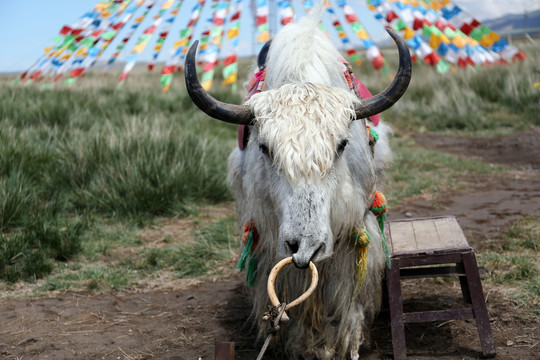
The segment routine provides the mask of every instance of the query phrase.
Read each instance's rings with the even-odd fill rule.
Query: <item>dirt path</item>
[[[242,286],[242,275],[233,274],[215,281],[209,279],[176,288],[140,289],[117,293],[67,293],[49,298],[14,300],[5,300],[0,303],[0,357],[4,359],[185,359],[213,359],[214,341],[236,341],[237,359],[255,359],[261,343],[256,343],[255,332],[249,319],[250,308]],[[429,137],[417,137],[416,141],[426,146],[468,156],[472,153],[486,161],[514,164],[516,169],[510,176],[470,179],[476,184],[470,192],[459,194],[441,194],[435,199],[413,199],[400,209],[392,209],[391,218],[431,216],[441,214],[452,214],[457,216],[469,239],[478,250],[495,248],[500,232],[516,220],[527,215],[540,216],[539,151],[538,131],[519,135],[518,147],[528,144],[526,155],[515,152],[516,137],[476,140],[459,138]],[[450,321],[441,323],[411,324],[407,326],[407,349],[411,359],[446,359],[451,360],[478,359],[480,348],[475,322],[469,321]],[[513,359],[526,360],[537,359],[540,351],[540,324],[504,301],[498,289],[484,286],[499,360]],[[459,285],[452,281],[426,281],[404,282],[404,299],[406,307],[439,308],[460,306]],[[373,326],[371,349],[365,349],[365,359],[388,359],[392,353],[388,313],[384,309]]]

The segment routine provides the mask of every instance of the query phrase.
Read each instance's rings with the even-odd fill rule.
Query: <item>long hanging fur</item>
[[[375,188],[377,178],[390,157],[387,135],[390,129],[381,122],[377,127],[380,137],[375,148],[375,160],[372,155],[363,121],[352,121],[354,104],[357,100],[349,91],[343,75],[341,56],[318,27],[324,9],[318,9],[298,23],[288,24],[274,38],[268,57],[266,78],[268,90],[252,97],[247,103],[257,117],[246,150],[235,149],[229,158],[228,180],[237,200],[237,212],[240,225],[253,218],[260,235],[257,256],[258,264],[256,281],[252,290],[253,314],[259,323],[260,335],[264,337],[267,326],[261,318],[269,303],[266,288],[267,277],[272,267],[280,260],[279,237],[281,204],[270,194],[279,192],[281,187],[303,183],[330,188],[328,199],[330,207],[330,225],[333,236],[333,252],[331,257],[316,264],[320,275],[319,284],[314,294],[305,302],[288,312],[291,321],[282,326],[274,344],[277,352],[281,349],[284,358],[305,359],[313,357],[323,360],[334,359],[357,358],[360,345],[368,338],[369,327],[381,304],[381,284],[385,261],[381,235],[374,215],[368,210]],[[371,238],[370,246],[367,251],[367,276],[359,295],[354,298],[356,252],[351,237],[356,226],[365,226]],[[310,273],[290,266],[278,277],[277,286],[281,300],[290,301],[297,297],[309,286]],[[336,161],[335,146],[344,138],[350,140],[342,159]],[[269,162],[258,148],[264,139],[273,158]]]

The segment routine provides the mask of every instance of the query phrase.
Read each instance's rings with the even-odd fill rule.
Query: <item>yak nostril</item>
[[[299,248],[299,241],[296,239],[291,239],[285,241],[286,244],[291,253],[291,254],[295,254],[298,252]]]

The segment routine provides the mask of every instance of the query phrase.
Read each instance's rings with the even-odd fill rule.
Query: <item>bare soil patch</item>
[[[237,359],[255,359],[261,344],[256,341],[254,328],[250,319],[250,307],[243,286],[243,274],[233,273],[220,278],[207,278],[156,285],[147,285],[117,293],[71,292],[44,298],[5,299],[0,304],[0,357],[7,359],[183,359],[213,359],[215,341],[235,341]],[[525,216],[540,216],[539,150],[538,129],[530,132],[494,139],[451,138],[447,137],[418,135],[415,139],[419,144],[469,157],[474,156],[489,162],[511,164],[517,169],[509,175],[468,179],[474,186],[462,193],[443,193],[411,199],[401,208],[391,209],[390,219],[455,214],[471,243],[479,251],[500,248],[500,234],[516,220]],[[540,351],[540,323],[527,310],[519,308],[505,300],[507,289],[487,284],[484,288],[499,359],[534,360]],[[481,351],[475,321],[451,321],[440,323],[409,324],[406,328],[408,356],[412,359],[479,359]],[[404,282],[404,302],[407,309],[453,308],[462,306],[458,281],[425,279]],[[392,358],[392,350],[388,312],[384,308],[373,327],[370,347],[365,349],[363,358],[376,359]],[[165,226],[163,230],[155,229],[159,234],[148,233],[147,242],[163,237],[162,231],[176,237],[183,229]],[[266,358],[273,358],[271,351]]]
[[[416,143],[429,148],[437,149],[471,158],[477,158],[492,163],[506,164],[518,169],[539,169],[540,165],[540,141],[538,141],[540,134],[540,129],[529,129],[520,133],[503,136],[486,138],[458,137],[439,135],[431,135],[419,134],[415,136]]]

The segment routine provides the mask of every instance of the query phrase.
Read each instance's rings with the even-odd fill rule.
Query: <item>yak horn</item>
[[[360,105],[355,108],[356,116],[357,119],[367,118],[380,113],[389,108],[395,103],[396,103],[406,90],[410,82],[412,69],[410,53],[404,40],[387,26],[386,30],[395,41],[397,45],[399,54],[399,69],[391,84],[383,91],[371,97],[362,100]]]
[[[190,48],[187,54],[185,64],[185,75],[186,87],[189,95],[197,107],[210,116],[216,119],[231,123],[242,125],[248,125],[253,122],[254,116],[248,106],[224,103],[214,98],[206,92],[199,82],[196,71],[196,65],[195,56],[199,41],[195,41]]]

